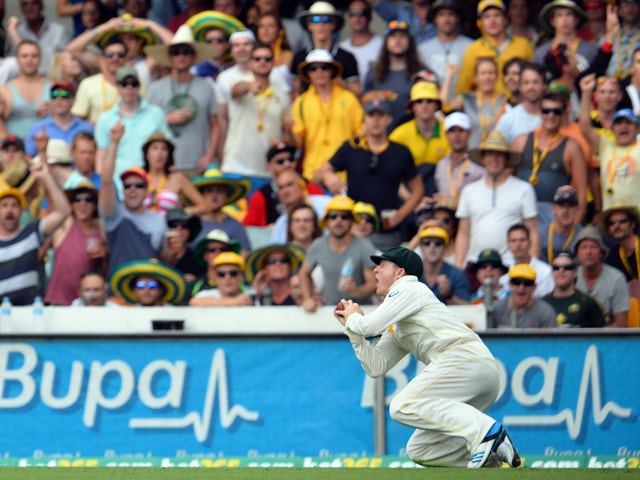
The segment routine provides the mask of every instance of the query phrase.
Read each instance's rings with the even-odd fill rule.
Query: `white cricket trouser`
[[[390,415],[395,421],[417,429],[407,443],[407,451],[410,458],[418,464],[433,466],[453,466],[466,467],[469,460],[495,421],[483,412],[492,406],[497,397],[499,386],[499,377],[497,363],[492,359],[479,357],[463,347],[450,349],[428,365],[395,396],[390,405]]]

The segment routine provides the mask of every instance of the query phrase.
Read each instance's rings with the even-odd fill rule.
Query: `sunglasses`
[[[222,270],[216,272],[217,277],[222,278],[224,278],[228,276],[232,278],[236,278],[237,277],[242,273],[238,270],[232,270],[222,271]]]
[[[215,43],[222,44],[227,42],[228,40],[224,37],[212,37],[208,38],[205,38],[205,42],[211,44],[211,43]]]
[[[135,288],[140,289],[148,288],[150,289],[154,289],[159,287],[159,282],[156,280],[149,280],[147,281],[143,280],[139,280],[135,282]]]
[[[104,52],[102,55],[106,58],[110,59],[115,58],[123,59],[126,58],[127,54],[126,52],[122,52],[118,51],[119,52]]]
[[[58,98],[67,99],[72,97],[72,93],[66,90],[55,90],[51,92],[51,98],[54,99]]]
[[[514,286],[521,286],[523,285],[527,287],[531,287],[536,283],[532,280],[524,279],[510,279],[510,284]]]
[[[315,64],[308,67],[307,66],[307,70],[311,72],[314,72],[318,70],[323,71],[330,71],[333,67],[327,64]]]
[[[623,218],[613,219],[607,219],[606,224],[609,227],[618,224],[624,224],[629,222],[631,218],[627,217],[621,217]]]
[[[349,16],[356,17],[368,17],[370,13],[368,10],[360,9],[353,9],[355,10],[350,10],[347,12]]]
[[[193,56],[195,55],[195,51],[193,49],[189,48],[170,48],[169,51],[169,55],[172,56]]]
[[[145,183],[142,182],[138,183],[133,183],[123,184],[124,191],[132,188],[141,189],[146,189],[147,187],[147,185]]]
[[[288,157],[283,157],[273,160],[277,165],[282,165],[286,163],[293,163],[295,162],[295,158],[292,156],[286,156]]]
[[[289,258],[287,257],[279,257],[277,258],[272,258],[265,260],[265,265],[274,265],[279,263],[280,264],[289,264],[290,262]]]
[[[452,219],[449,217],[440,217],[434,216],[433,218],[439,222],[444,225],[448,225],[452,223]]]
[[[167,223],[168,227],[171,228],[182,228],[184,229],[188,228],[188,223],[184,221],[176,220],[172,220]]]
[[[556,116],[560,116],[565,112],[565,108],[546,108],[542,107],[541,110],[542,115],[547,115],[551,113]]]
[[[575,265],[569,264],[565,265],[552,265],[552,270],[555,271],[563,270],[567,271],[571,271],[576,269]]]
[[[360,222],[363,223],[368,223],[374,225],[375,223],[375,222],[374,218],[369,215],[359,215]]]
[[[489,268],[494,269],[500,269],[501,267],[502,266],[497,263],[492,262],[489,262],[481,264],[476,268],[480,269],[485,269]]]
[[[206,253],[219,253],[228,251],[230,250],[226,247],[208,247],[203,251]]]
[[[267,62],[271,62],[275,59],[274,58],[273,56],[252,56],[252,60],[258,62],[262,62],[260,61]]]
[[[444,241],[440,239],[426,239],[421,242],[422,244],[423,245],[428,247],[432,245],[436,247],[440,247],[444,245]]]
[[[320,15],[315,15],[311,17],[311,23],[316,24],[328,24],[332,22],[333,21],[332,17],[328,16]]]
[[[343,220],[349,220],[353,219],[352,214],[346,212],[344,213],[332,213],[327,215],[327,219],[334,220],[339,218]]]
[[[95,204],[97,203],[97,198],[93,196],[89,195],[77,195],[73,197],[72,202],[75,203],[79,203],[81,202]]]
[[[120,86],[124,88],[130,87],[132,88],[136,88],[140,87],[140,83],[138,81],[132,80],[130,81],[123,81],[119,83]]]
[[[376,154],[375,154],[371,156],[370,162],[368,166],[368,168],[370,172],[374,172],[379,162],[379,156]]]

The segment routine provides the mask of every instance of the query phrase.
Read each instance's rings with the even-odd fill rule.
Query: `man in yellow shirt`
[[[293,121],[292,134],[297,147],[304,147],[304,154],[302,162],[303,177],[309,179],[313,178],[313,173],[329,159],[345,141],[360,134],[362,129],[364,112],[359,100],[351,91],[341,86],[335,79],[340,76],[343,67],[325,50],[316,49],[309,52],[304,62],[299,65],[298,72],[301,78],[310,83],[310,88],[295,100],[292,107]]]
[[[414,119],[396,127],[389,136],[390,140],[401,144],[409,148],[413,156],[414,162],[423,179],[425,190],[425,195],[431,196],[437,191],[434,177],[436,164],[449,153],[450,148],[443,122],[434,115],[440,108],[440,99],[437,84],[430,82],[418,82],[412,87],[408,106],[408,110],[414,114]]]
[[[508,19],[506,15],[506,8],[503,0],[480,0],[477,10],[482,36],[471,44],[466,50],[462,57],[456,89],[456,93],[461,94],[469,92],[473,89],[474,68],[478,58],[483,57],[495,58],[498,65],[499,78],[497,84],[498,92],[508,94],[502,75],[504,64],[509,60],[515,57],[519,57],[529,61],[533,54],[532,46],[526,38],[518,36],[511,37],[507,33]]]

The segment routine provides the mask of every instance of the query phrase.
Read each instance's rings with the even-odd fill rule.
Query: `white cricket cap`
[[[471,130],[471,124],[470,119],[468,115],[462,112],[453,112],[446,117],[444,122],[445,132],[454,127],[458,127],[464,130]]]

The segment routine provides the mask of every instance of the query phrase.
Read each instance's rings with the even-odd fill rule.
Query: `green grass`
[[[444,468],[418,469],[354,469],[342,468],[336,469],[268,468],[211,469],[201,468],[196,469],[184,468],[165,469],[159,468],[26,468],[3,467],[0,470],[0,479],[23,480],[72,480],[76,479],[89,480],[162,480],[166,479],[179,480],[221,479],[228,480],[362,480],[402,480],[411,479],[448,480],[503,480],[594,480],[635,479],[640,478],[640,470],[621,470],[607,469],[599,470],[577,469],[552,470],[542,469],[485,469],[475,470]]]

